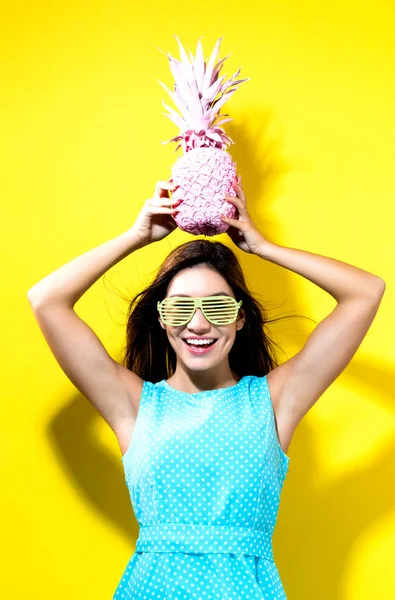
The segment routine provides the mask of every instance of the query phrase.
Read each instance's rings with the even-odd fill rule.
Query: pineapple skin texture
[[[237,208],[225,199],[225,194],[236,196],[232,183],[236,176],[236,166],[228,152],[219,148],[209,147],[199,147],[189,151],[179,158],[172,168],[172,182],[180,187],[171,195],[174,200],[182,200],[177,207],[178,213],[173,217],[178,226],[182,230],[195,235],[201,234],[211,236],[226,232],[230,225],[224,222],[220,217],[221,213],[230,218],[237,218]]]

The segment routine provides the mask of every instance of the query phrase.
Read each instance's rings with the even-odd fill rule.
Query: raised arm
[[[376,275],[354,266],[332,258],[297,249],[284,247],[265,240],[257,254],[263,258],[300,274],[332,295],[337,302],[334,310],[317,325],[299,352],[268,374],[268,380],[275,406],[279,427],[282,431],[284,447],[288,447],[294,429],[323,393],[348,365],[367,333],[380,305],[386,287],[383,279]]]
[[[74,259],[46,277],[28,291],[28,298],[36,320],[45,339],[59,365],[73,384],[95,407],[115,433],[119,441],[123,439],[123,432],[132,428],[137,413],[143,380],[114,360],[108,353],[92,328],[75,313],[74,306],[77,301],[89,287],[113,265],[141,246],[131,230]]]
[[[381,277],[360,268],[338,260],[299,249],[285,247],[271,242],[258,229],[253,222],[247,208],[247,200],[239,178],[232,183],[237,196],[227,196],[228,200],[236,206],[239,214],[238,219],[222,218],[232,226],[227,232],[236,245],[243,250],[297,273],[314,283],[333,296],[337,303],[333,311],[317,325],[302,349],[290,359],[273,369],[267,376],[271,396],[276,416],[278,433],[283,450],[286,452],[295,428],[301,419],[311,408],[323,393],[345,368],[352,358],[366,334],[377,312],[385,290],[386,284]]]
[[[121,235],[91,250],[62,266],[32,287],[28,292],[28,298],[38,325],[59,365],[70,380],[95,407],[112,429],[117,437],[122,453],[126,450],[130,441],[139,406],[143,380],[137,375],[117,362],[110,356],[93,330],[76,314],[74,307],[79,298],[111,267],[136,250],[161,239],[175,229],[176,225],[172,216],[174,209],[170,208],[172,202],[167,193],[174,185],[163,181],[157,183],[153,198],[146,200],[133,227]]]

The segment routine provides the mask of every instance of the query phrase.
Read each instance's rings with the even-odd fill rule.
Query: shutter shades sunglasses
[[[176,296],[167,298],[156,304],[162,321],[165,325],[172,326],[179,326],[187,324],[191,319],[197,308],[201,309],[206,319],[211,323],[215,325],[226,325],[235,321],[242,301],[237,302],[235,299],[229,296],[210,296],[193,298],[191,297],[179,297]]]

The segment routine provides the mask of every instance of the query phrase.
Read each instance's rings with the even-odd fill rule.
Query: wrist
[[[269,241],[265,239],[259,246],[257,250],[254,253],[261,258],[268,260],[270,260],[273,255],[273,254],[278,246],[272,242]]]
[[[130,246],[130,248],[131,252],[141,248],[147,245],[138,235],[136,231],[132,228],[128,230],[122,234],[123,236],[127,241]]]

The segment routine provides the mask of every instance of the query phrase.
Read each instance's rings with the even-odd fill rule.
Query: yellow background
[[[290,471],[284,487],[274,545],[276,562],[289,600],[383,600],[395,597],[394,378],[394,268],[395,10],[390,2],[335,1],[324,5],[311,1],[201,3],[179,2],[12,2],[2,11],[1,36],[2,217],[1,221],[2,305],[1,314],[3,375],[1,432],[2,598],[110,599],[133,551],[138,531],[123,476],[120,451],[114,434],[63,374],[42,337],[27,300],[27,290],[55,268],[131,227],[145,199],[152,196],[156,181],[169,179],[176,144],[160,145],[179,132],[165,115],[161,100],[174,106],[156,79],[173,86],[167,58],[157,48],[179,55],[174,33],[194,52],[200,35],[206,58],[221,36],[220,59],[230,53],[223,70],[229,77],[241,66],[241,77],[249,77],[222,110],[235,119],[224,127],[236,143],[230,150],[242,175],[250,213],[263,234],[273,242],[331,256],[376,273],[388,283],[379,313],[351,363],[300,424],[290,447]],[[112,355],[117,357],[124,340],[125,304],[119,298],[119,290],[133,295],[150,281],[161,261],[173,247],[192,237],[177,229],[169,237],[126,258],[101,279],[77,302],[77,312],[92,326]],[[293,310],[320,321],[334,308],[335,300],[314,284],[289,271],[236,249],[225,234],[216,238],[232,247],[241,261],[251,288],[270,302],[281,303],[281,314]],[[304,342],[313,326],[308,321],[286,320],[272,331],[290,357]]]

